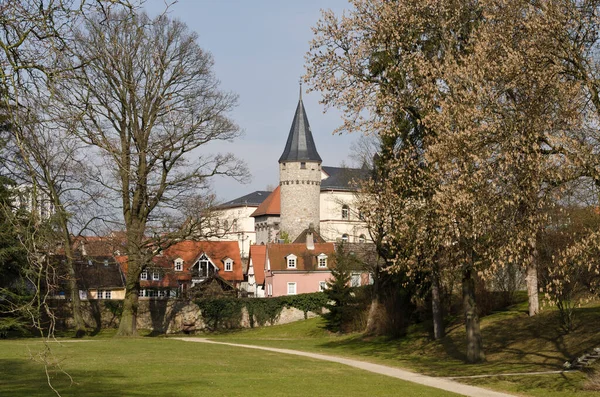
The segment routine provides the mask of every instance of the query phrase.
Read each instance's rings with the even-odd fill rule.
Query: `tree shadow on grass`
[[[168,378],[161,378],[151,382],[145,377],[137,377],[127,376],[115,370],[88,370],[76,369],[68,370],[68,375],[73,378],[73,384],[67,375],[55,369],[49,371],[53,387],[57,389],[62,397],[91,397],[122,396],[140,397],[145,396],[166,396],[173,397],[181,395],[189,395],[189,388],[196,388],[202,396],[201,390],[209,392],[213,386],[207,381],[193,377],[186,381],[187,392],[178,390],[178,384],[174,382],[169,382]],[[43,365],[28,359],[19,360],[9,359],[0,359],[0,396],[21,397],[55,397],[56,395],[49,387]],[[132,366],[135,362],[132,357]]]
[[[0,395],[16,397],[43,396],[56,396],[49,385],[43,364],[27,359],[15,360],[0,359],[0,372],[2,376],[0,383]],[[67,375],[55,367],[49,367],[48,372],[53,387],[57,389],[62,396],[89,396],[124,395],[122,387],[112,381],[125,378],[116,371],[93,371],[69,370]],[[142,392],[137,393],[134,389],[133,393],[125,393],[132,396],[147,394]],[[69,376],[74,379],[72,385]]]
[[[522,372],[561,370],[564,362],[600,346],[600,335],[597,331],[600,308],[580,308],[577,313],[579,327],[570,334],[564,334],[559,328],[556,311],[543,312],[535,317],[528,317],[525,313],[507,312],[507,316],[497,315],[482,322],[483,343],[487,361],[480,364],[466,364],[466,338],[463,324],[458,323],[447,329],[447,336],[440,341],[432,341],[424,329],[400,339],[352,337],[323,343],[318,346],[333,353],[337,350],[361,357],[376,357],[377,359],[390,360],[390,364],[412,368],[424,373],[445,376],[457,376]]]

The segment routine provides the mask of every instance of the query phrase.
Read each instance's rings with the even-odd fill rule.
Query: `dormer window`
[[[226,272],[230,272],[233,271],[233,260],[230,258],[226,258],[224,262],[224,269]]]
[[[157,281],[161,280],[160,279],[160,273],[157,271],[153,271],[152,274],[152,280]]]
[[[178,271],[183,271],[183,264],[184,262],[182,258],[177,258],[174,262],[174,270],[180,272]]]
[[[327,258],[328,258],[326,254],[321,253],[321,254],[317,256],[318,262],[318,268],[327,268]]]
[[[349,219],[349,206],[344,204],[342,207],[342,213],[341,211],[342,219],[347,220]]]
[[[295,269],[297,266],[297,256],[291,254],[286,257],[287,263],[287,268],[290,269]]]
[[[140,280],[148,280],[148,272],[145,268],[141,273],[140,276]]]

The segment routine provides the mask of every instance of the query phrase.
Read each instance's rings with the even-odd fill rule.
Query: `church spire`
[[[279,163],[286,162],[297,161],[322,162],[316,148],[302,99],[302,83],[300,80],[299,84],[300,86],[299,99],[284,151],[279,160]]]

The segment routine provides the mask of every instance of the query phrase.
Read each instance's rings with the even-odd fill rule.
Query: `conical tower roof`
[[[302,99],[300,90],[300,96],[284,151],[279,160],[279,163],[286,162],[302,161],[317,162],[322,162],[316,148]]]

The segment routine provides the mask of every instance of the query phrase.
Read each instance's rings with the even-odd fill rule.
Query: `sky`
[[[216,152],[230,152],[246,162],[252,178],[247,184],[241,184],[229,178],[215,178],[213,188],[219,200],[226,201],[278,184],[278,160],[283,151],[298,101],[300,77],[304,74],[305,55],[313,35],[311,28],[320,19],[321,9],[331,9],[338,15],[349,6],[346,0],[180,0],[168,7],[169,15],[186,23],[190,29],[199,35],[198,43],[204,49],[212,53],[215,62],[213,71],[220,81],[222,90],[234,92],[239,95],[238,106],[230,116],[244,131],[243,136],[231,143],[212,145],[210,150]],[[340,113],[335,109],[330,109],[324,114],[324,105],[318,103],[321,98],[320,92],[307,93],[304,85],[303,100],[318,151],[325,165],[334,166],[351,163],[348,158],[352,142],[358,139],[358,135],[332,135],[332,131],[341,124]],[[165,9],[165,0],[147,0],[144,6],[150,15],[154,16]]]

